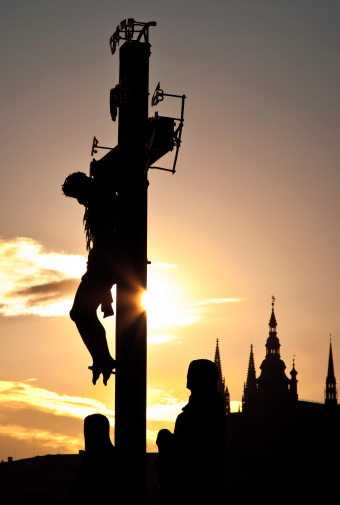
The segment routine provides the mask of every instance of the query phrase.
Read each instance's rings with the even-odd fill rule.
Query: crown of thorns
[[[77,172],[70,174],[65,180],[62,186],[62,191],[64,195],[68,197],[72,197],[74,194],[78,192],[80,187],[84,185],[88,181],[88,177],[85,173],[81,172]]]

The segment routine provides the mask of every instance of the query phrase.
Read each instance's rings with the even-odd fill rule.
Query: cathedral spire
[[[328,371],[326,380],[325,397],[325,404],[329,406],[337,405],[337,394],[336,381],[334,372],[334,368],[332,351],[332,347],[331,334],[330,336],[329,358],[328,361]]]
[[[247,380],[246,382],[247,388],[255,388],[256,390],[256,375],[254,359],[253,346],[251,343],[251,347],[249,361],[248,367]]]
[[[230,396],[228,388],[225,383],[225,380],[222,375],[222,370],[220,354],[219,345],[219,340],[217,337],[214,361],[218,369],[219,373],[219,379],[217,384],[217,388],[220,393],[222,396],[224,404],[225,410],[226,415],[230,414]]]
[[[246,383],[244,385],[244,391],[242,401],[242,410],[246,412],[246,411],[250,411],[255,407],[256,403],[257,386],[256,381],[256,375],[253,349],[253,345],[251,344],[249,361],[248,368]]]
[[[219,371],[219,381],[222,381],[222,371],[220,355],[219,344],[219,340],[217,337],[216,341],[216,345],[214,361]]]

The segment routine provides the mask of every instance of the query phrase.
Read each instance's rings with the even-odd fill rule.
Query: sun
[[[141,303],[143,308],[148,311],[149,315],[154,312],[165,312],[169,310],[174,304],[174,295],[172,287],[169,283],[164,282],[164,281],[151,278],[148,283],[148,289],[142,295]]]
[[[180,296],[179,295],[180,288],[175,281],[157,270],[149,274],[147,291],[142,294],[141,303],[143,308],[147,311],[148,324],[148,328],[164,326],[167,326],[175,321],[177,313],[179,309],[178,304]]]

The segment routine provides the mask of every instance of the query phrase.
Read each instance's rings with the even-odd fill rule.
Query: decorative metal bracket
[[[144,35],[144,42],[148,43],[149,37],[149,27],[158,25],[155,21],[147,22],[136,22],[133,18],[129,18],[124,20],[117,26],[116,30],[110,39],[110,46],[112,55],[115,53],[117,45],[119,46],[119,41],[122,40],[128,41],[128,42],[133,40],[134,34],[138,34],[136,40],[138,43]]]
[[[181,111],[180,118],[171,118],[175,121],[180,121],[175,131],[173,137],[175,147],[176,145],[176,150],[172,169],[165,168],[156,166],[150,166],[149,169],[156,169],[170,172],[173,174],[177,171],[175,170],[176,166],[180,147],[181,143],[181,138],[184,120],[184,107],[186,95],[180,95],[165,93],[160,87],[160,83],[158,83],[155,90],[151,100],[151,105],[154,106],[163,101],[165,96],[173,97],[177,98],[181,98]],[[157,116],[161,118],[165,116]]]
[[[98,143],[99,142],[97,138],[95,137],[93,137],[93,139],[91,151],[91,156],[92,156],[98,152],[97,149],[105,149],[110,150],[113,148],[109,147],[99,146]]]
[[[164,100],[164,92],[160,87],[160,81],[157,85],[151,100],[151,106],[155,106],[159,104],[158,103]]]

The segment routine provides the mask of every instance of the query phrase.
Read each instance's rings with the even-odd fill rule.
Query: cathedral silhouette
[[[219,370],[219,379],[218,388],[224,399],[227,431],[227,454],[228,462],[227,481],[231,495],[236,499],[241,493],[244,499],[258,498],[265,502],[271,502],[274,496],[281,503],[294,496],[294,502],[298,500],[313,499],[320,494],[325,498],[335,492],[339,470],[340,430],[340,407],[337,401],[337,388],[333,361],[332,344],[330,340],[328,367],[325,390],[325,403],[302,401],[298,399],[297,376],[294,359],[289,379],[285,372],[286,366],[280,355],[280,343],[277,333],[277,323],[274,311],[274,296],[269,324],[269,335],[266,342],[266,355],[260,366],[261,373],[256,377],[253,346],[251,344],[248,370],[242,400],[242,411],[230,413],[230,394],[222,373],[219,343],[217,338],[214,360]]]

